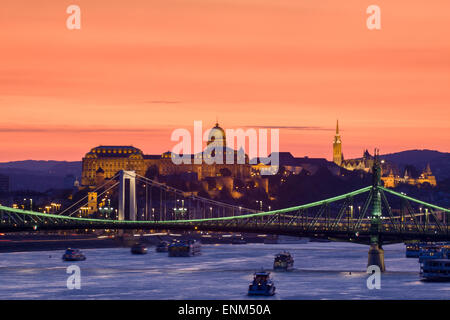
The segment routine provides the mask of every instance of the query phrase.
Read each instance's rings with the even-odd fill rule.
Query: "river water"
[[[254,271],[272,268],[274,254],[284,250],[289,250],[295,260],[294,270],[287,272],[271,272],[278,291],[275,296],[256,299],[450,299],[450,283],[432,283],[420,281],[418,260],[405,258],[405,248],[403,244],[388,245],[384,247],[387,272],[381,276],[381,289],[368,290],[366,282],[368,276],[366,269],[368,246],[348,243],[309,243],[305,244],[288,244],[202,245],[202,256],[170,258],[166,253],[156,253],[151,246],[147,255],[132,255],[128,248],[96,249],[83,250],[88,260],[80,262],[65,262],[61,261],[62,251],[0,253],[0,299],[249,299],[246,294]],[[81,289],[68,290],[67,285],[67,267],[73,264],[79,265],[81,272]]]

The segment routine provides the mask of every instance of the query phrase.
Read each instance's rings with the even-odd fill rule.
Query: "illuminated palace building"
[[[406,169],[403,177],[398,175],[394,175],[393,171],[391,169],[389,175],[381,177],[384,182],[384,186],[387,187],[393,188],[401,184],[417,185],[428,184],[434,187],[437,185],[436,179],[432,172],[429,163],[425,169],[418,178],[412,178]]]
[[[418,178],[412,178],[406,169],[403,177],[398,174],[393,173],[399,171],[396,165],[385,160],[381,160],[381,165],[383,174],[381,178],[385,187],[393,188],[401,184],[406,184],[419,186],[421,185],[428,184],[433,187],[437,185],[435,176],[433,174],[429,165],[426,167]],[[339,131],[339,124],[337,121],[336,128],[336,132],[333,144],[333,162],[341,167],[351,171],[356,170],[361,170],[366,172],[370,172],[374,162],[374,157],[366,149],[364,152],[362,158],[351,159],[345,160],[342,150],[342,142]],[[389,172],[389,174],[385,173]]]
[[[226,139],[225,132],[217,123],[210,131],[207,145],[203,153],[188,156],[191,158],[190,164],[175,164],[172,160],[172,153],[168,152],[158,155],[145,155],[140,149],[130,146],[99,146],[94,148],[84,156],[82,166],[82,186],[97,186],[103,181],[112,177],[121,170],[133,170],[138,174],[144,176],[151,167],[155,168],[160,176],[176,175],[182,175],[192,180],[202,181],[207,178],[227,178],[226,186],[233,185],[234,178],[244,181],[251,179],[256,181],[252,167],[249,163],[248,156],[242,151],[237,151],[226,147]],[[203,159],[206,153],[215,156],[215,152],[223,153],[223,164],[207,164]],[[233,164],[226,164],[226,155],[234,157]],[[267,185],[267,179],[259,178],[259,182]]]

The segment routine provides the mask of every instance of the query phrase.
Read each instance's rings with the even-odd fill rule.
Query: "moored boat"
[[[421,265],[421,269],[420,273],[421,277],[425,280],[432,281],[450,281],[450,259],[429,259],[424,261]]]
[[[271,296],[275,294],[276,287],[275,287],[274,283],[270,277],[270,272],[261,271],[255,273],[254,276],[253,282],[249,285],[248,294],[250,296],[262,295],[263,296]]]
[[[84,254],[78,249],[76,249],[68,248],[63,255],[62,258],[65,261],[82,261],[86,260],[86,258]]]
[[[450,251],[450,246],[434,245],[427,245],[429,246],[424,246],[420,248],[419,255],[419,263],[422,263],[427,260],[436,259],[446,259],[448,258],[450,254],[449,249]]]
[[[406,250],[405,254],[407,258],[419,258],[421,244],[417,243],[418,244],[410,244],[406,245]]]

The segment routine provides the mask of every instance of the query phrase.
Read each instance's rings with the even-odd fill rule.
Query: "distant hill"
[[[411,165],[417,168],[420,173],[426,166],[429,163],[432,171],[438,180],[444,180],[450,178],[450,153],[445,153],[433,150],[428,150],[411,150],[395,153],[383,155],[380,157],[386,160],[397,164],[399,167],[403,168],[408,165]]]
[[[52,188],[59,189],[64,188],[66,183],[65,178],[68,175],[72,175],[80,180],[81,174],[81,162],[53,161],[43,161],[27,160],[25,161],[20,161],[0,163],[0,174],[6,175],[10,177],[10,187],[11,191],[22,190],[45,191]]]

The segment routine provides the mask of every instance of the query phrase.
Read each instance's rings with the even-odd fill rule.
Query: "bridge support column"
[[[135,221],[136,219],[137,204],[136,203],[136,173],[133,171],[121,171],[119,181],[119,201],[118,216],[118,220],[126,220]]]
[[[373,183],[371,193],[372,193],[371,202],[371,213],[370,217],[371,221],[370,232],[371,236],[370,243],[370,248],[368,254],[368,266],[373,265],[377,265],[380,269],[381,272],[385,272],[384,251],[381,247],[380,235],[380,231],[382,223],[381,216],[382,218],[381,197],[380,189],[381,181],[381,169],[379,159],[379,151],[375,149],[374,157],[375,157],[373,166],[372,170],[373,178]]]
[[[377,244],[371,244],[370,247],[368,254],[368,262],[367,266],[375,265],[379,267],[381,272],[385,272],[384,254],[384,250]]]

